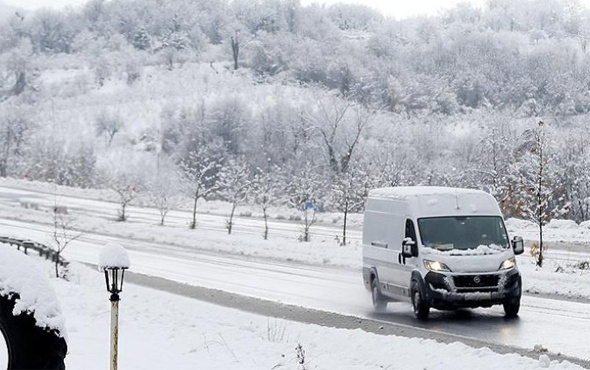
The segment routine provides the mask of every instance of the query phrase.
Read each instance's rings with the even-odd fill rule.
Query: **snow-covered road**
[[[163,245],[86,233],[65,251],[65,258],[95,264],[100,250],[109,241],[116,240],[127,247],[132,263],[132,271],[164,278],[197,286],[202,286],[274,301],[361,317],[374,318],[423,328],[429,330],[477,339],[487,342],[510,345],[529,349],[539,344],[552,351],[587,360],[590,356],[586,342],[580,339],[584,328],[590,327],[590,311],[587,304],[524,296],[519,320],[505,320],[501,307],[455,312],[433,311],[429,322],[419,323],[413,317],[408,303],[390,303],[388,313],[378,315],[372,312],[369,294],[364,290],[359,271],[319,266],[297,265],[285,262],[263,261],[199,252],[184,247]],[[1,220],[0,230],[12,234],[18,234],[31,238],[42,238],[44,234],[43,227],[17,221]]]

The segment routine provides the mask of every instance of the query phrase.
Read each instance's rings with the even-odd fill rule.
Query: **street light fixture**
[[[119,294],[122,290],[125,270],[129,268],[130,264],[129,258],[127,252],[121,245],[114,243],[109,243],[104,247],[99,256],[99,262],[98,266],[100,270],[104,272],[107,291],[111,293],[110,299],[111,305],[111,345],[110,370],[117,370],[118,346],[118,312]]]
[[[119,301],[118,293],[122,292],[122,288],[124,277],[125,267],[105,267],[104,270],[105,278],[107,289],[111,294],[110,301]]]

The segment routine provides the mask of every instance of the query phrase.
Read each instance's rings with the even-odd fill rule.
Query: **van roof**
[[[370,196],[377,196],[395,199],[407,199],[413,196],[421,196],[430,195],[434,196],[439,195],[452,195],[475,194],[488,194],[485,192],[480,190],[472,189],[458,188],[434,186],[400,186],[398,187],[388,187],[372,189],[369,193]]]
[[[496,201],[491,195],[481,190],[457,188],[428,186],[409,186],[407,187],[395,187],[381,188],[370,190],[369,195],[369,201],[373,200],[378,202],[379,199],[388,199],[405,203],[405,206],[395,206],[396,212],[400,212],[417,217],[431,217],[461,215],[502,215]],[[377,203],[372,203],[380,207]]]

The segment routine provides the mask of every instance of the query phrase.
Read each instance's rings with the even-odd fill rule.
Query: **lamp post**
[[[118,346],[118,312],[119,294],[122,290],[125,270],[129,268],[130,264],[129,258],[126,251],[121,245],[114,243],[109,243],[104,247],[99,256],[99,270],[104,272],[107,291],[111,293],[110,297],[111,307],[111,337],[110,360],[110,370],[117,370]]]

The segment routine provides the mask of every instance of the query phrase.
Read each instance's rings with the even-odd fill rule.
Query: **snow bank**
[[[546,226],[546,228],[553,229],[560,229],[565,230],[578,229],[579,227],[577,223],[575,221],[571,220],[567,220],[553,219]]]
[[[54,289],[49,281],[29,257],[11,247],[0,245],[0,295],[10,297],[16,292],[19,296],[14,305],[13,315],[18,315],[22,313],[32,313],[38,327],[56,330],[60,336],[65,336],[65,319],[62,314],[61,308],[56,296]]]
[[[106,269],[111,267],[128,268],[130,267],[130,261],[127,252],[124,247],[117,243],[108,243],[101,251],[99,255],[98,268],[102,271]]]
[[[522,230],[537,229],[537,225],[530,221],[513,218],[508,218],[510,219],[505,220],[505,225],[508,230],[509,231]]]

